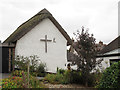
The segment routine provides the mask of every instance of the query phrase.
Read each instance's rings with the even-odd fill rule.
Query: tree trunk
[[[86,87],[88,87],[88,81],[86,81],[85,84]]]

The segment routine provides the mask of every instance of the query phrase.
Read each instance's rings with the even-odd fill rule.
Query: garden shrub
[[[27,57],[21,56],[17,55],[19,56],[16,56],[14,63],[16,67],[16,69],[27,71],[28,67],[28,62],[29,64],[29,69],[30,67],[29,71],[31,75],[36,76],[42,76],[42,77],[46,75],[46,71],[45,67],[46,69],[46,64],[42,62],[39,63],[40,60],[38,56],[36,55],[31,56]],[[16,74],[17,72],[18,71],[13,72]]]
[[[58,69],[57,73],[55,74],[47,74],[45,78],[45,81],[46,79],[49,83],[56,84],[54,83],[65,84],[71,84],[75,83],[76,84],[80,84],[85,85],[85,81],[84,80],[85,76],[82,75],[82,72],[74,70],[70,71],[72,70],[66,70]],[[94,74],[90,74],[88,80],[88,86],[94,86],[95,84],[95,75]],[[61,72],[62,70],[62,74]]]
[[[57,83],[61,84],[59,83],[64,84],[64,75],[59,73],[55,74],[48,74],[45,76],[45,80],[49,81],[47,82],[54,84],[56,83],[59,84]]]
[[[14,77],[10,77],[6,79],[3,79],[2,82],[2,88],[10,88],[8,89],[15,88],[22,88],[22,86],[23,82],[22,84],[23,80],[22,77],[18,77],[12,76]]]
[[[62,83],[67,84],[72,82],[72,74],[71,70],[66,70],[64,73],[64,82]]]
[[[82,84],[82,75],[80,71],[72,70],[73,71],[69,70],[66,70],[64,74],[64,84],[72,83],[81,84]]]
[[[31,88],[45,88],[45,84],[44,86],[43,83],[39,81],[36,77],[30,75],[30,81],[29,81]]]
[[[83,84],[82,83],[82,76],[81,78],[82,74],[80,71],[75,71],[74,69],[71,73],[71,77],[72,79],[71,83]]]
[[[37,68],[36,70],[37,76],[39,76],[44,77],[46,74],[46,64],[42,62],[41,62]]]
[[[48,82],[53,83],[58,83],[65,84],[74,83],[81,84],[81,72],[68,70],[65,70],[60,69],[60,70],[58,70],[57,74],[47,74],[45,78],[45,80],[48,80]],[[62,70],[62,74],[61,71]],[[63,74],[63,72],[64,72],[64,73]]]
[[[57,66],[57,73],[64,74],[65,70],[63,69],[59,69]]]
[[[15,76],[11,76],[8,78],[4,79],[0,82],[2,82],[2,88],[8,88],[6,89],[17,88],[28,88],[27,86],[28,85],[26,81],[28,81],[27,78],[28,77],[21,77]],[[30,75],[29,74],[30,80],[29,81],[29,85],[30,87],[29,88],[41,88],[45,88],[45,87],[37,78]],[[26,76],[27,74],[28,73],[23,74]],[[0,86],[1,86],[1,85],[0,84]]]
[[[102,75],[102,72],[97,72],[93,73],[94,75],[94,85],[92,86],[96,87],[99,83]]]
[[[12,73],[13,76],[17,76],[22,77],[22,72],[24,71],[20,70],[16,70],[12,72]]]
[[[56,75],[54,74],[48,74],[45,76],[45,80],[46,80],[51,83],[55,83],[55,81]]]
[[[0,79],[0,90],[1,90],[2,86],[2,79]]]
[[[36,72],[30,72],[31,75],[36,77],[38,73]]]
[[[72,80],[71,75],[71,71],[70,70],[66,70],[64,73],[63,82],[63,84],[66,84],[71,83]]]
[[[30,72],[34,72],[38,66],[38,64],[40,60],[38,56],[36,55],[34,55],[27,57],[17,55],[14,62],[16,69],[27,71],[28,66],[28,62],[30,67]]]
[[[90,74],[88,78],[88,86],[93,87],[95,86],[96,80],[95,74],[91,73]],[[84,79],[82,80],[84,81]],[[98,78],[98,77],[97,76],[97,78]],[[84,82],[84,83],[85,83],[86,82]]]
[[[106,69],[103,73],[99,83],[96,87],[99,88],[120,88],[120,60],[119,62],[112,64],[110,67],[106,68]]]

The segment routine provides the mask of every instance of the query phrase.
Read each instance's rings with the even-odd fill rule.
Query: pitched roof
[[[120,48],[120,36],[119,36],[111,42],[106,46],[103,48],[103,51],[102,49],[100,53],[103,54],[111,51],[116,49]]]
[[[69,36],[62,27],[55,19],[49,11],[45,9],[42,10],[35,15],[27,21],[22,24],[8,37],[3,43],[12,43],[18,40],[19,39],[33,28],[43,20],[43,19],[48,18],[49,18],[58,29],[61,33],[66,39],[68,42],[68,44],[71,44],[71,40]]]

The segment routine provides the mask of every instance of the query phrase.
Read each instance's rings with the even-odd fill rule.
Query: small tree
[[[40,59],[36,56],[38,55],[35,55],[27,57],[17,55],[15,59],[14,63],[17,69],[18,69],[22,70],[27,71],[27,83],[26,85],[25,78],[26,78],[24,74],[22,73],[23,74],[23,78],[25,86],[25,87],[29,88],[29,73],[35,71],[38,67],[39,61]]]
[[[78,30],[77,33],[74,33],[76,39],[76,43],[75,43],[72,45],[75,50],[77,53],[78,54],[74,54],[76,57],[72,62],[77,65],[77,69],[83,72],[82,73],[82,74],[84,78],[85,84],[87,87],[88,85],[88,81],[90,74],[90,72],[94,69],[96,65],[100,63],[100,61],[96,61],[96,57],[97,53],[95,45],[95,37],[94,39],[93,34],[90,35],[86,29],[86,33],[84,30],[84,27],[82,27],[82,31],[81,34]]]
[[[28,65],[28,61],[30,64],[30,72],[32,72],[36,70],[38,66],[40,60],[38,56],[36,55],[31,56],[27,57],[17,55],[14,62],[16,68],[18,69],[25,70],[26,72]]]

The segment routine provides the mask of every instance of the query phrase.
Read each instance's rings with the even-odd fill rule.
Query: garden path
[[[68,85],[60,84],[52,84],[48,83],[44,85],[49,88],[81,88],[82,89],[89,88],[91,87],[86,87],[81,85],[73,84],[66,84]]]
[[[8,78],[11,74],[12,73],[0,73],[0,79]]]

